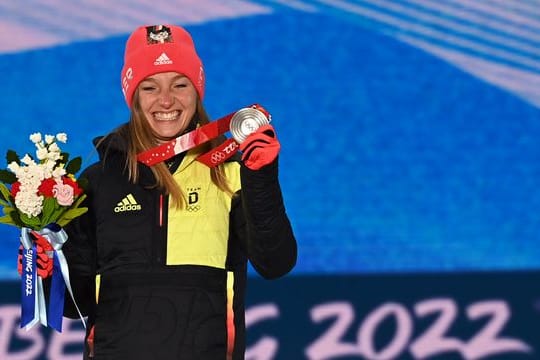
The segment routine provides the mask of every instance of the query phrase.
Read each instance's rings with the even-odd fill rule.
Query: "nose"
[[[170,94],[172,93],[167,89],[163,89],[160,94],[159,99],[160,105],[164,107],[171,107],[174,101],[174,97]]]

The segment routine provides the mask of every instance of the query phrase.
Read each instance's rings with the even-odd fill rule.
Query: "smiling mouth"
[[[175,111],[171,112],[157,112],[153,114],[154,118],[158,121],[171,121],[175,120],[179,117],[180,113],[179,111]]]

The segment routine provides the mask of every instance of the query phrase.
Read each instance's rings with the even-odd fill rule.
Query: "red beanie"
[[[196,89],[202,101],[204,94],[204,72],[201,60],[197,54],[191,35],[183,27],[172,25],[154,25],[152,26],[142,26],[136,29],[127,40],[124,58],[124,64],[121,75],[121,83],[126,102],[131,108],[133,95],[139,83],[147,77],[161,72],[178,72],[190,79]]]

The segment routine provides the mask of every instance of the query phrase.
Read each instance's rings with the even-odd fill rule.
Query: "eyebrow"
[[[153,76],[149,76],[141,81],[141,83],[145,81],[150,81],[157,82],[157,81]],[[178,75],[173,78],[172,77],[172,81],[175,81],[181,79],[187,78],[187,76],[183,75]]]

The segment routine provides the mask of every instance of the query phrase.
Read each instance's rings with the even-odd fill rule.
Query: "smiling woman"
[[[172,25],[140,26],[127,40],[122,76],[122,90],[131,113],[129,122],[95,141],[100,161],[86,169],[81,176],[88,180],[87,201],[88,213],[67,228],[70,240],[65,252],[72,273],[76,302],[88,318],[89,327],[86,336],[85,358],[142,359],[243,359],[245,350],[244,300],[248,260],[264,278],[276,278],[287,274],[296,264],[296,241],[285,209],[277,175],[279,144],[273,128],[268,124],[250,134],[238,147],[244,151],[241,159],[234,158],[210,168],[197,158],[225,142],[223,136],[177,154],[172,158],[150,165],[138,161],[138,154],[162,146],[182,135],[187,135],[210,122],[202,103],[204,95],[204,69],[190,34],[183,28]],[[76,316],[72,303],[66,303],[64,314],[69,317]]]
[[[195,113],[197,105],[197,92],[191,81],[187,77],[175,72],[169,72],[155,74],[143,80],[138,87],[135,97],[139,102],[141,110],[153,131],[156,138],[162,141],[166,141],[175,138],[186,129]]]

